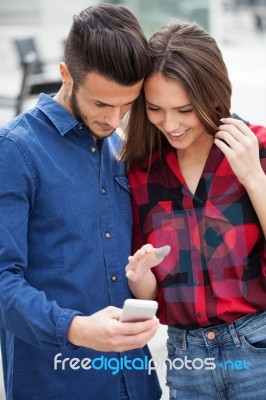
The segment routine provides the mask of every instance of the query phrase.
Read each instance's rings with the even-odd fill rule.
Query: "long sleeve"
[[[66,331],[72,319],[78,312],[73,310],[60,308],[56,301],[48,300],[44,292],[40,291],[29,285],[25,277],[27,269],[28,255],[27,239],[30,214],[34,205],[34,199],[38,191],[36,174],[28,156],[17,144],[10,140],[2,137],[0,143],[0,322],[2,327],[12,332],[25,341],[37,346],[67,346]]]

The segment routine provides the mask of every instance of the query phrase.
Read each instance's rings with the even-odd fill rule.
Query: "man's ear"
[[[73,85],[73,80],[68,68],[67,64],[63,62],[61,62],[60,65],[60,73],[62,80],[62,81],[64,85],[67,90],[71,90]]]

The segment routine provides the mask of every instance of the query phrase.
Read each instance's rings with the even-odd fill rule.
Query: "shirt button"
[[[82,128],[83,130],[83,125],[81,123],[79,126],[80,131]]]
[[[94,153],[96,152],[96,148],[92,146],[90,149],[91,152]]]
[[[201,318],[202,317],[202,313],[198,312],[197,315],[198,318]]]
[[[216,336],[214,332],[208,332],[207,336],[209,340],[211,340],[215,339]]]
[[[111,236],[110,232],[106,232],[105,235],[106,238],[110,238]]]
[[[106,194],[106,189],[104,188],[101,189],[102,194]]]
[[[200,286],[200,282],[198,281],[196,281],[194,282],[195,286]]]
[[[194,213],[190,210],[188,214],[190,215],[188,216],[192,216],[193,214]]]
[[[193,251],[197,250],[197,249],[196,245],[193,245],[192,248]]]
[[[112,281],[115,282],[117,281],[117,275],[113,275],[111,278]]]

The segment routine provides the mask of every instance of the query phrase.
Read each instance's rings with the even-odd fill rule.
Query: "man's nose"
[[[115,129],[119,127],[123,116],[122,113],[121,109],[120,107],[116,107],[112,109],[106,119],[106,123],[107,123]]]

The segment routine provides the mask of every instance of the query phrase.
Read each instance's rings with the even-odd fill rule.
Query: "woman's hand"
[[[137,282],[143,278],[143,277],[150,269],[158,264],[157,256],[156,255],[155,248],[150,244],[146,244],[139,249],[133,256],[129,256],[128,259],[129,263],[126,267],[126,275],[129,280]]]
[[[129,263],[126,268],[126,275],[129,280],[133,281],[137,281],[141,280],[146,273],[152,268],[161,263],[166,255],[168,255],[171,249],[172,248],[168,245],[159,248],[155,248],[150,244],[146,244],[133,255],[128,257]]]
[[[219,131],[216,133],[214,142],[219,149],[223,152],[240,183],[247,187],[251,184],[255,177],[259,175],[263,172],[260,162],[259,155],[259,150],[258,139],[248,126],[243,121],[231,118],[223,118],[221,127],[219,125]]]

